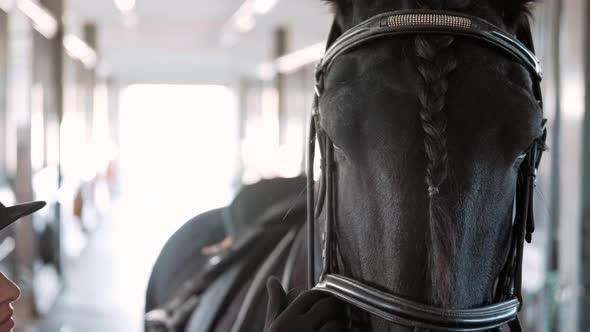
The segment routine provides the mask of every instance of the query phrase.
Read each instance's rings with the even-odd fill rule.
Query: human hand
[[[267,288],[269,295],[269,299],[267,309],[266,322],[264,332],[343,332],[347,331],[345,321],[346,316],[344,305],[333,297],[321,292],[312,290],[303,292],[290,303],[288,294],[283,289],[279,281],[275,278],[270,278],[267,282]]]

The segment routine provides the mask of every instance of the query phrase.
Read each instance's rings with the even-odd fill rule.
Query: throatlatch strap
[[[517,315],[517,318],[514,320],[508,323],[509,329],[510,327],[511,332],[523,332],[520,320]]]
[[[317,135],[316,130],[316,123],[315,119],[318,107],[318,99],[316,95],[314,99],[314,103],[311,117],[308,137],[307,166],[307,238],[308,274],[307,278],[309,290],[315,286],[315,218],[314,195],[314,167],[315,147]]]

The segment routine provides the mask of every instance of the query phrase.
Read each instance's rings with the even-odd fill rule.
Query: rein
[[[544,134],[529,147],[524,161],[519,170],[515,199],[516,205],[513,226],[511,247],[507,262],[501,273],[496,286],[495,304],[472,309],[454,310],[445,310],[419,303],[375,289],[353,279],[337,274],[338,262],[338,248],[333,239],[336,207],[333,144],[320,125],[320,100],[324,89],[323,82],[333,63],[339,56],[362,46],[371,41],[382,38],[421,34],[461,36],[475,40],[501,51],[509,57],[525,66],[532,77],[534,96],[542,110],[541,80],[543,75],[540,62],[535,55],[530,29],[526,28],[522,42],[494,25],[480,18],[455,12],[428,10],[405,10],[379,14],[352,28],[337,38],[332,32],[328,49],[316,69],[315,97],[313,102],[309,133],[307,157],[307,205],[308,287],[327,293],[350,305],[394,323],[419,330],[424,329],[439,331],[476,331],[496,329],[508,324],[513,332],[522,332],[518,316],[522,303],[522,264],[524,241],[531,242],[534,230],[533,197],[536,180],[536,173],[540,163],[546,137],[545,121],[543,121]],[[318,280],[315,270],[315,230],[316,220],[324,207],[326,212],[325,229],[321,232],[322,250],[321,269]],[[321,172],[319,195],[316,202],[314,190],[314,165],[316,142],[320,144]]]

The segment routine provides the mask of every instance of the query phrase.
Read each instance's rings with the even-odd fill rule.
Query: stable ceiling
[[[238,42],[230,47],[222,45],[222,29],[242,4],[243,0],[136,0],[135,20],[118,12],[112,0],[69,0],[65,16],[66,24],[75,33],[84,22],[95,22],[98,26],[98,50],[103,64],[100,70],[106,70],[116,79],[125,83],[149,82],[156,83],[232,84],[245,75],[253,75],[257,66],[272,58],[272,42],[273,30],[280,25],[289,29],[288,45],[291,51],[319,42],[326,37],[331,20],[326,6],[319,0],[280,0],[271,12],[259,18],[253,30],[239,36]]]

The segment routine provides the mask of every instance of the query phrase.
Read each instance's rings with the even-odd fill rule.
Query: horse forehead
[[[467,65],[458,68],[452,79],[447,96],[446,112],[452,119],[465,127],[480,130],[492,129],[501,125],[523,129],[531,126],[537,118],[538,108],[529,85],[523,80],[519,82],[512,79],[500,71],[489,66],[471,66]]]
[[[408,97],[416,99],[417,92],[420,88],[419,76],[413,57],[409,56],[408,46],[409,38],[399,38],[369,44],[342,55],[338,57],[325,77],[325,85],[327,89],[322,101],[329,106],[337,106],[345,111],[357,109],[365,112],[377,109],[387,112],[392,109],[408,108]],[[354,115],[354,113],[347,112],[343,115]]]
[[[354,145],[366,143],[374,139],[400,147],[408,147],[417,142],[415,138],[421,133],[419,110],[419,94],[426,89],[418,72],[413,46],[413,37],[380,40],[340,56],[335,62],[325,81],[327,89],[322,101],[323,126],[337,138],[363,136]],[[453,56],[457,56],[458,68],[447,77],[449,90],[446,96],[444,113],[453,123],[449,129],[460,135],[485,135],[506,128],[526,129],[533,121],[529,114],[534,105],[530,93],[530,77],[523,67],[506,58],[503,54],[478,43],[467,42],[458,38]]]

